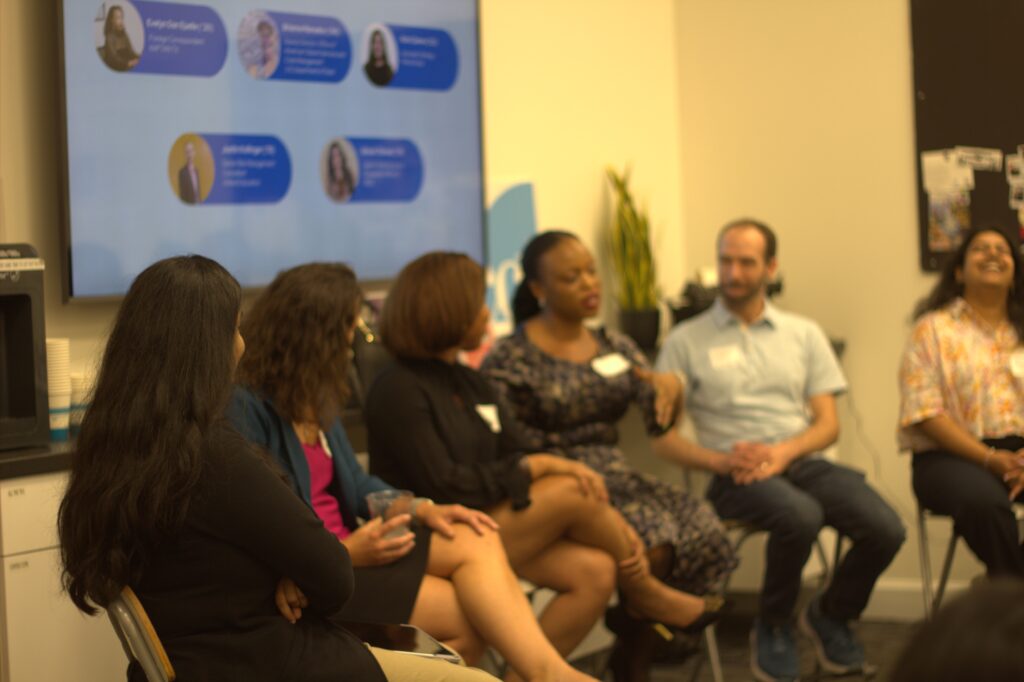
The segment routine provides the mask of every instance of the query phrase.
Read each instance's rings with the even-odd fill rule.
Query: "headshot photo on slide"
[[[97,53],[105,65],[114,71],[123,72],[132,70],[138,63],[144,48],[145,34],[140,14],[133,4],[127,0],[116,0],[112,2],[104,2],[100,4],[94,21],[94,39]]]
[[[337,203],[343,203],[349,201],[358,185],[359,173],[358,160],[353,147],[347,139],[338,137],[331,140],[322,151],[320,163],[321,178],[325,192],[330,199]]]
[[[362,42],[363,71],[370,82],[379,87],[385,86],[391,81],[398,69],[398,51],[396,42],[393,35],[388,27],[382,24],[371,24],[364,32]]]
[[[252,78],[265,79],[272,77],[280,64],[281,44],[278,26],[269,14],[261,10],[253,10],[246,14],[239,26],[237,41],[237,49],[244,69]]]
[[[199,204],[206,200],[214,183],[215,165],[210,147],[201,136],[193,133],[187,133],[180,136],[172,146],[168,158],[168,175],[172,191],[184,204]]]

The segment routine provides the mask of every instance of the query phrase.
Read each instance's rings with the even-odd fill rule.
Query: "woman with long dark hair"
[[[233,370],[245,347],[238,330],[241,293],[238,283],[217,263],[197,255],[157,261],[136,278],[124,299],[106,347],[90,409],[84,417],[72,461],[71,478],[58,517],[65,587],[76,606],[88,614],[108,605],[126,585],[135,591],[154,625],[179,679],[261,682],[363,680],[370,682],[411,679],[487,680],[480,671],[366,647],[332,620],[354,591],[350,555],[286,486],[269,462],[239,435],[222,416],[230,395]],[[127,675],[132,682],[145,682],[144,672],[133,662]]]
[[[672,589],[650,574],[643,545],[636,533],[609,503],[603,478],[581,462],[555,455],[521,438],[517,424],[482,374],[457,362],[458,353],[478,348],[490,317],[484,299],[485,282],[482,268],[464,254],[435,252],[424,255],[405,266],[390,289],[382,314],[381,340],[397,359],[375,381],[368,395],[366,409],[372,471],[431,497],[484,509],[497,521],[510,561],[519,575],[559,593],[540,617],[544,630],[564,655],[573,650],[605,609],[618,562],[618,583],[629,611],[645,618],[697,631],[718,616],[721,599],[704,599]],[[646,666],[633,655],[647,643],[624,635],[612,656],[617,680],[646,679]]]
[[[364,71],[368,79],[377,86],[385,86],[392,80],[394,72],[389,60],[386,43],[383,31],[379,29],[374,29],[370,38],[370,46],[368,58],[364,66]]]
[[[327,193],[334,201],[345,202],[350,198],[354,190],[355,181],[347,157],[340,143],[336,141],[330,144],[328,149],[327,170]]]
[[[124,11],[121,6],[114,4],[108,9],[104,25],[104,45],[99,48],[100,56],[110,69],[117,71],[128,71],[135,67],[139,60],[139,56],[134,50],[124,24]]]
[[[352,557],[358,591],[342,613],[349,621],[412,622],[453,647],[471,661],[481,656],[484,644],[492,644],[513,668],[508,679],[582,681],[592,679],[572,669],[544,637],[508,563],[493,521],[480,511],[418,499],[410,513],[382,523],[378,518],[360,526],[356,517],[369,518],[366,494],[392,487],[382,479],[366,474],[357,463],[339,417],[347,399],[348,359],[363,297],[354,274],[346,265],[314,262],[281,272],[254,302],[242,326],[249,347],[239,367],[240,387],[232,400],[231,419],[250,440],[266,448],[286,472],[295,493],[311,506]],[[416,522],[412,530],[400,531],[395,525]],[[401,421],[393,422],[392,429],[407,428]]]
[[[1024,576],[1024,553],[1010,501],[1020,501],[1024,483],[1024,272],[1017,241],[993,226],[971,229],[944,269],[936,286],[915,308],[916,324],[905,349],[899,375],[901,398],[899,441],[902,450],[913,451],[913,486],[920,505],[936,513],[953,517],[956,529],[992,575],[1005,574]]]

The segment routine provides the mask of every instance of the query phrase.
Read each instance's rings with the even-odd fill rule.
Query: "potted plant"
[[[613,169],[608,169],[607,176],[612,187],[615,205],[610,227],[610,248],[612,253],[620,314],[620,327],[622,331],[632,337],[643,350],[653,350],[657,343],[660,317],[654,260],[651,246],[649,220],[645,210],[638,208],[629,189],[629,168],[619,174]]]

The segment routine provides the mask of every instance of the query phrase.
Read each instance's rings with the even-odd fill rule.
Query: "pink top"
[[[310,491],[313,508],[318,517],[322,520],[326,529],[334,534],[340,539],[346,538],[351,532],[344,526],[338,500],[329,490],[334,474],[331,458],[320,442],[314,445],[303,444],[303,448],[310,474]]]

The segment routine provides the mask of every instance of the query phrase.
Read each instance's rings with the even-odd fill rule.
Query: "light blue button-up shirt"
[[[847,385],[827,337],[816,323],[800,316],[778,310],[766,302],[762,316],[748,326],[727,310],[719,298],[710,309],[674,328],[661,348],[656,365],[658,371],[680,371],[686,376],[686,405],[701,445],[722,452],[729,452],[735,442],[744,441],[772,443],[787,439],[807,429],[813,419],[808,407],[809,398],[822,394],[838,394],[846,391]]]

